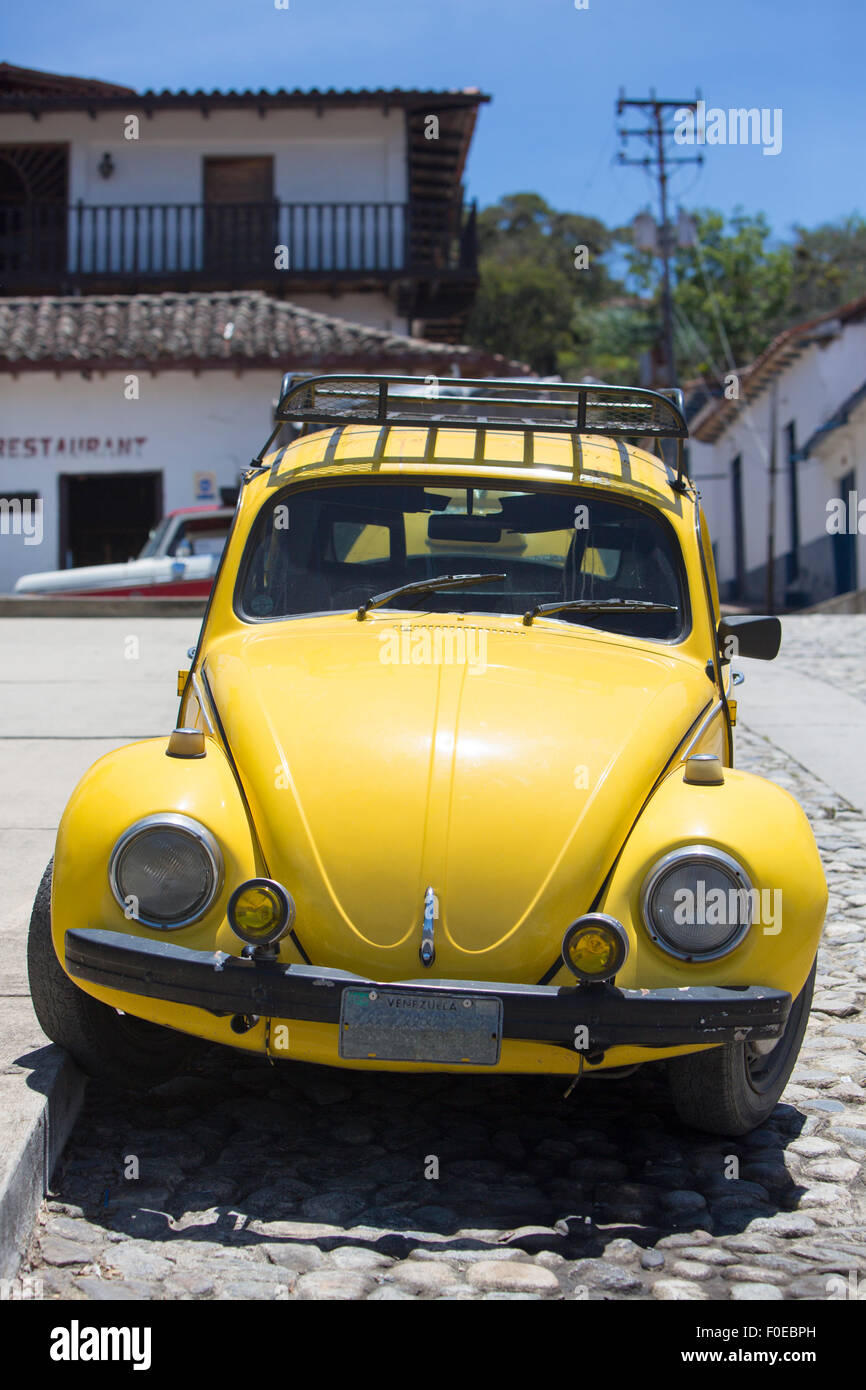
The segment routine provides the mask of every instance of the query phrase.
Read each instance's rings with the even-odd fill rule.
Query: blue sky
[[[588,0],[588,9],[576,10],[574,0],[289,0],[289,10],[275,10],[274,0],[151,0],[141,5],[118,4],[116,0],[74,0],[65,6],[19,6],[4,15],[2,59],[13,63],[147,87],[480,87],[494,98],[481,112],[467,175],[467,192],[484,205],[512,191],[537,190],[556,207],[590,213],[615,226],[654,200],[654,187],[643,170],[617,167],[614,105],[621,85],[629,96],[693,97],[698,86],[708,106],[782,108],[782,150],[776,157],[764,156],[759,146],[708,146],[704,168],[685,166],[672,183],[673,204],[763,210],[780,238],[798,221],[808,226],[866,210],[863,182],[866,117],[862,75],[866,38],[866,4],[859,0],[734,0],[701,5],[693,0]]]

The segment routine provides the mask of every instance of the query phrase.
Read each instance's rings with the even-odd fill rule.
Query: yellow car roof
[[[681,500],[694,500],[672,490],[675,472],[657,456],[612,437],[572,433],[551,433],[540,430],[486,430],[482,427],[425,427],[350,425],[318,431],[270,452],[252,479],[244,500],[247,505],[258,504],[271,489],[297,481],[376,473],[386,476],[426,473],[436,476],[475,476],[490,469],[499,480],[523,483],[543,481],[610,488],[679,512]]]

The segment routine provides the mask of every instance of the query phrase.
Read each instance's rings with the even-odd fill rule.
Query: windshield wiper
[[[654,613],[663,612],[674,613],[678,610],[674,605],[623,599],[593,600],[582,599],[537,605],[525,613],[523,620],[524,625],[531,625],[535,616],[544,616],[563,611],[581,611],[587,613]]]
[[[485,574],[453,574],[412,582],[369,598],[357,610],[357,621],[363,621],[368,611],[386,604],[393,598],[403,594],[420,594],[433,591],[438,588],[457,588],[479,583],[484,584],[495,582],[503,582],[508,578],[505,573]]]

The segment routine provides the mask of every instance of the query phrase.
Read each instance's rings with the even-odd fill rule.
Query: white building
[[[690,422],[689,469],[701,492],[712,534],[722,599],[753,607],[790,608],[813,604],[866,585],[866,297],[832,313],[784,331],[751,366],[736,374],[725,394],[707,401]]]
[[[137,553],[149,529],[164,512],[219,498],[220,487],[232,486],[269,435],[282,372],[377,371],[440,377],[508,375],[521,365],[463,346],[433,343],[315,313],[256,291],[177,294],[0,299],[0,592],[10,591],[20,574],[128,558]],[[32,515],[37,498],[42,503],[39,536],[16,524],[8,505],[18,502]]]
[[[146,92],[0,64],[0,593],[23,573],[130,557],[163,512],[212,497],[232,483],[270,432],[273,404],[283,371],[417,372],[435,376],[512,374],[521,366],[459,345],[477,285],[474,213],[463,208],[461,179],[482,95],[477,91]],[[41,540],[22,521],[37,498],[41,504]]]
[[[444,91],[137,92],[114,84],[37,72],[0,63],[0,280],[4,293],[135,293],[139,291],[256,288],[305,306],[394,331],[458,342],[477,284],[474,213],[465,214],[461,182],[479,106],[490,99],[475,89]]]

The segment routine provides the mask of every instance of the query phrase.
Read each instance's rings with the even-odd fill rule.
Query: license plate
[[[366,988],[346,987],[343,992],[341,1006],[339,1054],[348,1059],[482,1065],[496,1065],[500,1055],[502,1030],[502,1002],[499,998],[432,991],[423,993],[394,990],[383,987]]]

